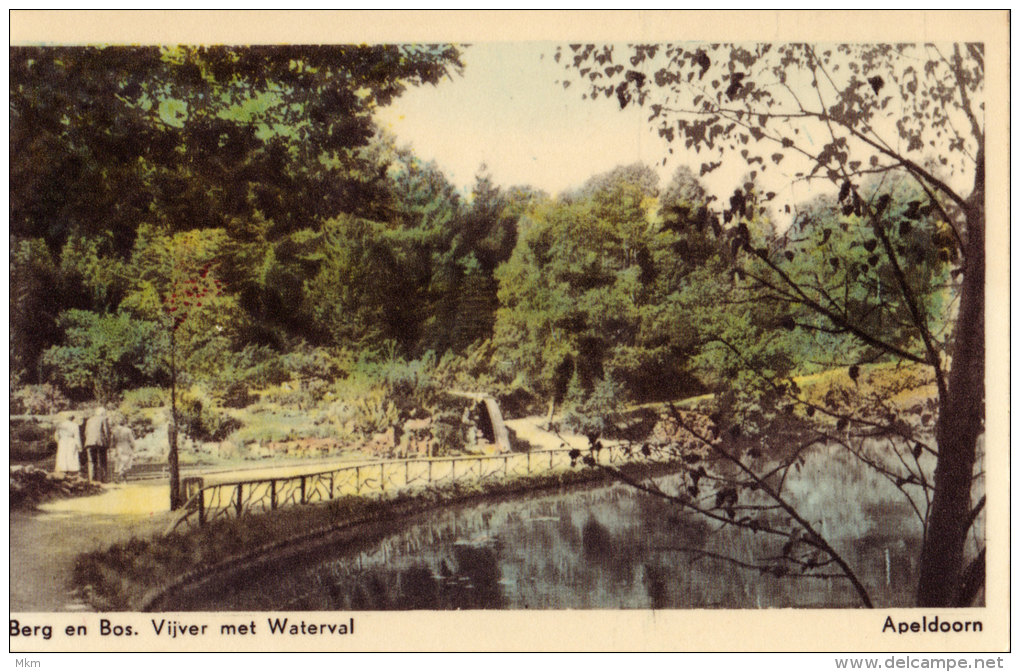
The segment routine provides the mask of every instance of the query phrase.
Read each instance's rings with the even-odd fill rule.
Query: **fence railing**
[[[170,529],[184,525],[201,525],[222,518],[235,518],[285,507],[328,501],[345,496],[386,496],[420,487],[429,487],[457,483],[478,483],[551,472],[571,467],[570,447],[491,455],[400,459],[361,463],[308,474],[239,480],[206,485],[198,478],[185,479],[184,485],[186,502],[181,515]],[[599,464],[617,464],[630,460],[629,455],[621,445],[607,445],[597,452],[597,459]]]

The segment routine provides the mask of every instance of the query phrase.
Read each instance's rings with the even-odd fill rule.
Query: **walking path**
[[[10,611],[15,612],[41,612],[87,610],[91,608],[77,600],[70,586],[75,558],[83,553],[108,547],[135,537],[144,538],[163,532],[175,517],[169,510],[169,487],[166,482],[153,480],[107,485],[102,493],[92,496],[55,500],[39,505],[37,511],[12,511],[10,515],[11,562],[10,577]],[[201,475],[207,484],[245,479],[298,476],[353,465],[349,458],[333,460],[208,472],[188,470],[189,475]],[[585,438],[570,434],[554,435],[542,429],[545,419],[540,415],[505,422],[520,438],[532,444],[535,449],[556,449],[566,445],[583,448],[588,444]]]

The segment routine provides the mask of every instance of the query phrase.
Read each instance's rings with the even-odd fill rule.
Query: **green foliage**
[[[179,393],[178,404],[178,421],[184,432],[193,439],[203,441],[219,441],[224,439],[242,425],[239,421],[217,409],[213,400],[199,389],[193,388]]]
[[[373,134],[372,110],[401,94],[408,85],[433,84],[461,67],[457,49],[448,45],[325,45],[321,46],[36,47],[15,48],[11,51],[12,233],[61,240],[72,221],[86,232],[115,231],[118,250],[130,249],[134,226],[155,214],[175,229],[224,227],[228,222],[261,212],[278,232],[293,231],[313,220],[357,208],[378,192],[376,175],[359,152]]]
[[[38,385],[26,385],[14,389],[10,398],[10,415],[51,415],[60,411],[70,408],[70,402],[57,387],[46,383]]]
[[[61,333],[57,325],[57,317],[68,297],[61,292],[62,286],[60,273],[49,250],[41,238],[12,240],[10,254],[10,361],[12,381],[23,380],[29,383],[38,381],[38,361],[44,349],[59,340]]]
[[[500,286],[495,338],[502,375],[558,402],[563,399],[575,374],[582,393],[588,396],[607,373],[625,384],[620,390],[642,399],[670,397],[684,381],[682,354],[689,346],[694,332],[681,299],[690,288],[685,278],[704,261],[694,255],[679,258],[676,247],[685,238],[675,225],[666,226],[658,216],[647,170],[629,167],[592,180],[584,191],[560,201],[547,201],[531,209],[511,259],[496,271]]]
[[[624,391],[615,382],[611,376],[606,376],[597,382],[590,394],[584,395],[576,375],[569,388],[563,410],[562,422],[565,427],[581,435],[592,437],[599,437],[608,435],[621,419],[622,401],[626,396]]]
[[[11,52],[11,187],[13,372],[28,382],[39,382],[38,363],[42,351],[63,339],[56,317],[70,308],[104,313],[125,309],[153,321],[165,305],[176,235],[191,230],[212,232],[202,244],[220,266],[219,314],[234,348],[247,344],[281,346],[289,335],[322,340],[302,303],[304,282],[315,271],[316,237],[322,222],[349,212],[384,221],[392,215],[388,162],[392,158],[384,142],[371,147],[375,130],[371,114],[410,86],[436,82],[461,68],[458,50],[450,45],[317,46],[313,47],[18,47]],[[208,333],[207,319],[194,327]]]
[[[71,310],[61,314],[59,324],[66,335],[65,344],[48,348],[42,356],[43,363],[50,371],[52,376],[64,389],[78,393],[89,393],[101,401],[111,400],[117,393],[129,387],[148,384],[164,376],[161,341],[162,335],[156,323],[134,318],[124,312],[104,315],[87,311]]]

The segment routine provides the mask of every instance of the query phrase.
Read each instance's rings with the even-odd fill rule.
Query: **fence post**
[[[235,506],[238,519],[241,516],[243,507],[242,495],[243,491],[243,484],[238,482],[237,487],[237,497]]]
[[[506,480],[508,476],[508,456],[504,456],[503,460],[504,462],[504,480]]]
[[[554,453],[551,449],[549,452],[549,468],[551,471],[553,467],[553,463]]]
[[[334,486],[335,472],[330,472],[330,491],[329,498],[331,501],[334,497]]]
[[[204,489],[200,489],[198,493],[198,504],[199,524],[200,526],[204,525],[206,513],[204,503]]]
[[[409,461],[405,461],[405,486],[406,488],[409,484]]]
[[[380,490],[383,491],[385,490],[385,477],[384,473],[385,469],[385,463],[380,463]]]
[[[306,503],[306,477],[301,475],[300,480],[300,502],[302,505]]]
[[[428,464],[428,473],[427,478],[428,484],[432,484],[432,473],[433,463],[431,459],[429,459]]]
[[[271,510],[275,510],[277,507],[277,499],[276,482],[274,478],[271,482]]]
[[[356,494],[360,495],[361,489],[360,466],[356,466]]]
[[[530,448],[526,454],[527,455],[526,470],[526,474],[529,475],[531,474],[531,453]]]
[[[451,482],[454,483],[456,482],[456,474],[455,470],[456,464],[456,459],[451,460]]]

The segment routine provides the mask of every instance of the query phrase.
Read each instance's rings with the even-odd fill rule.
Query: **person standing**
[[[78,473],[80,468],[79,456],[82,451],[82,445],[79,430],[79,425],[75,421],[75,417],[71,414],[67,419],[59,423],[56,428],[55,435],[57,446],[55,473]]]
[[[129,427],[123,424],[118,424],[112,428],[112,445],[111,445],[113,456],[116,462],[116,473],[118,481],[125,481],[126,473],[132,466],[135,447],[133,433]]]
[[[110,445],[111,434],[110,423],[104,407],[100,406],[86,423],[85,432],[85,447],[88,453],[92,469],[92,480],[103,482],[108,482],[109,478],[107,467],[108,450]]]
[[[80,422],[77,422],[78,442],[81,448],[78,453],[79,465],[79,471],[82,477],[88,480],[90,476],[88,454],[84,447],[85,445],[85,429],[88,419],[88,414],[86,413],[81,416]]]

